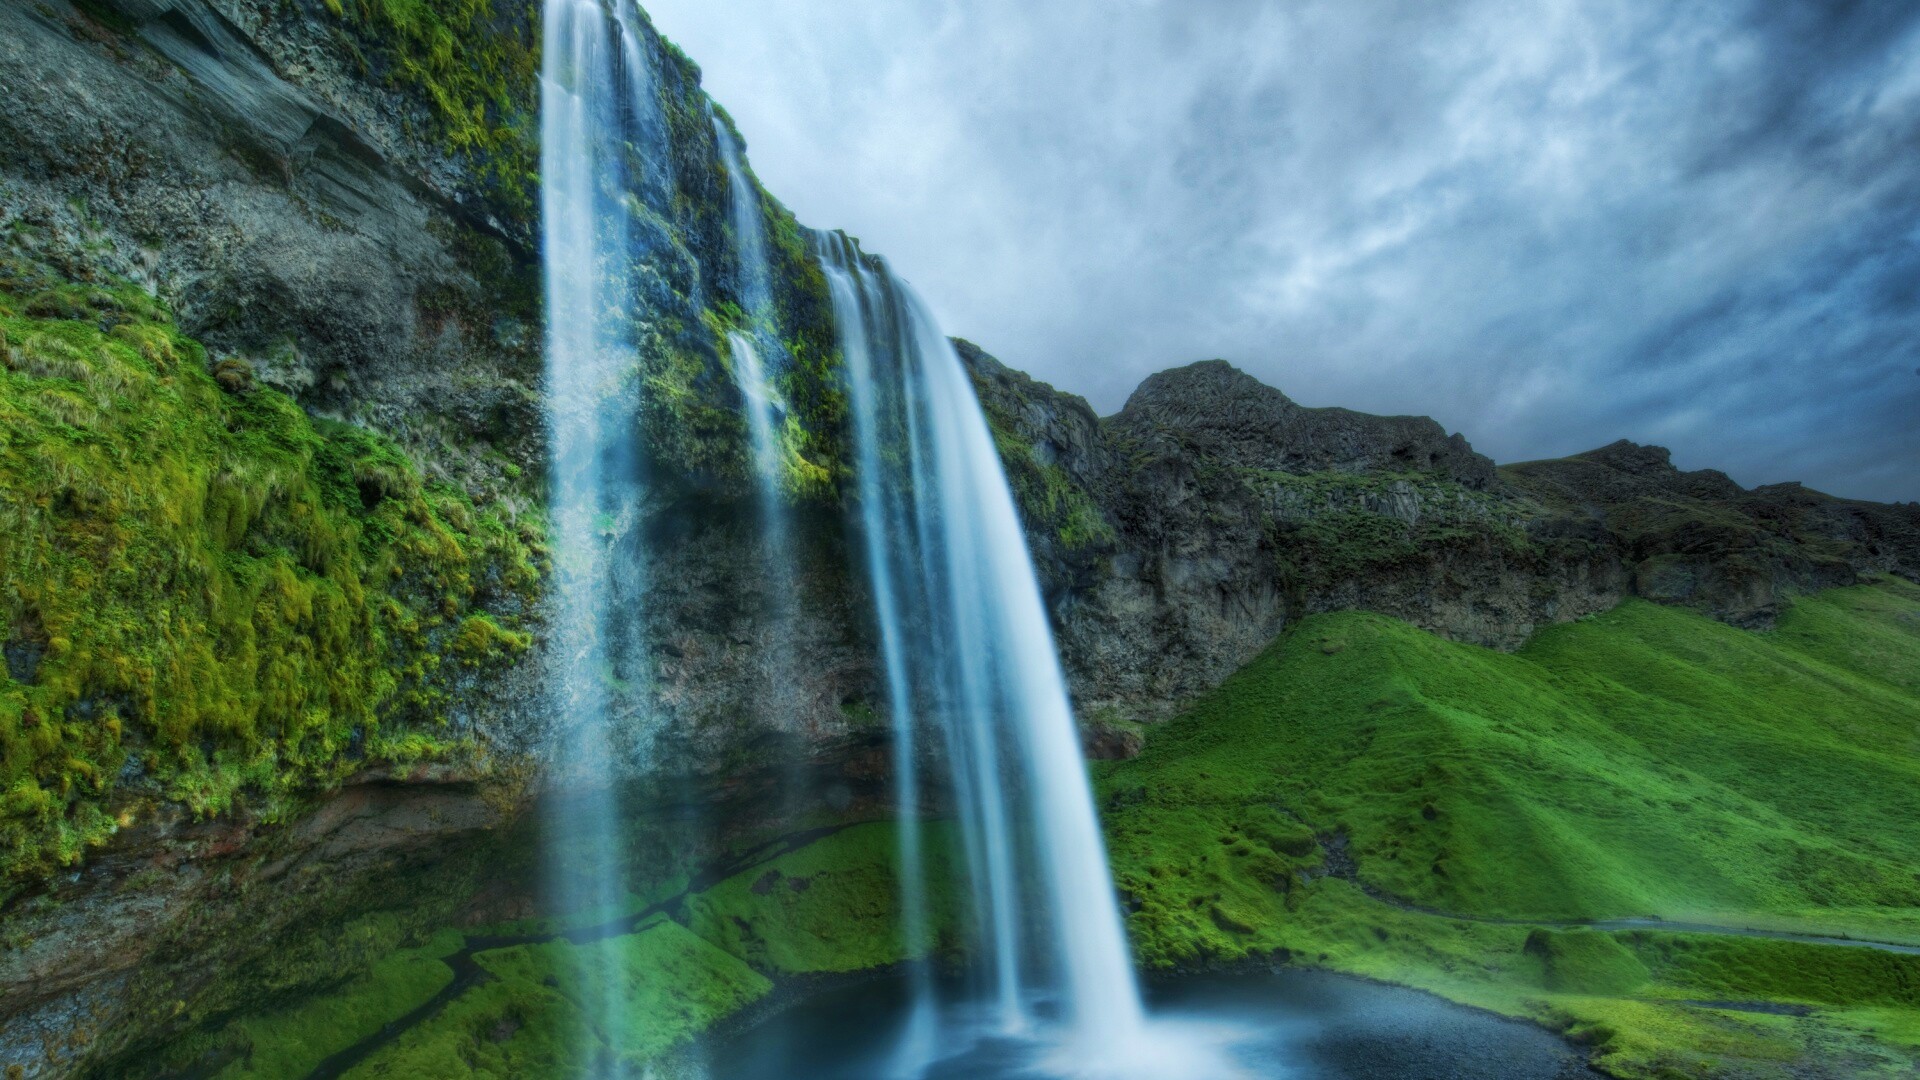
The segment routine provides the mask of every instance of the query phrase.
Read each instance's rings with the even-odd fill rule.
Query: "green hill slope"
[[[1774,968],[1824,965],[1830,947],[1643,931],[1617,934],[1621,949],[1591,948],[1580,934],[1529,934],[1526,924],[1642,917],[1920,942],[1920,587],[1894,580],[1801,598],[1767,635],[1730,628],[1689,612],[1640,602],[1544,633],[1515,655],[1450,643],[1394,620],[1358,612],[1308,618],[1181,719],[1153,735],[1141,757],[1109,768],[1101,784],[1118,884],[1131,898],[1134,942],[1148,963],[1168,966],[1287,950],[1338,967],[1409,982],[1564,1026],[1602,1024],[1602,1061],[1629,1075],[1707,1068],[1705,1058],[1661,1066],[1675,1045],[1711,1044],[1706,1030],[1760,1024],[1691,1007],[1644,1014],[1644,1001],[1683,995],[1805,1001]],[[1827,980],[1821,1006],[1891,1001],[1895,1013],[1860,1022],[1883,1036],[1859,1043],[1866,1059],[1918,1027],[1905,1008],[1920,1004],[1920,958],[1876,953],[1887,971]],[[1737,1037],[1712,1060],[1796,1060],[1809,1052],[1798,1037],[1763,1048]],[[1607,971],[1648,969],[1651,982],[1580,978],[1582,964]]]

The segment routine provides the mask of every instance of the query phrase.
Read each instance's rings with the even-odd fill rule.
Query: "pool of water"
[[[915,1025],[904,978],[884,978],[818,994],[713,1049],[708,1063],[712,1080],[865,1080],[917,1075],[925,1080],[1012,1080],[1022,1078],[1154,1077],[1158,1080],[1227,1080],[1280,1077],[1302,1080],[1598,1080],[1577,1050],[1541,1029],[1452,1004],[1423,993],[1322,972],[1282,968],[1269,972],[1182,977],[1149,988],[1152,1023],[1140,1050],[1121,1055],[1131,1066],[1091,1065],[1087,1054],[1061,1045],[1040,1022],[1033,1031],[1010,1034],[997,1029],[995,1015],[954,987],[946,988],[935,1023]],[[932,1040],[912,1035],[937,1030]]]

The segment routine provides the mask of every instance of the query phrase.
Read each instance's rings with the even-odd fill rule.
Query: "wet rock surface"
[[[226,1010],[257,1003],[252,995],[335,978],[359,959],[350,943],[336,942],[305,971],[299,960],[278,954],[283,947],[311,947],[310,936],[364,911],[413,906],[432,911],[437,899],[421,880],[440,874],[444,908],[477,878],[470,849],[505,823],[508,801],[489,794],[471,778],[434,769],[408,775],[370,776],[344,789],[287,829],[242,813],[220,820],[194,822],[167,806],[152,807],[148,817],[132,815],[112,844],[69,875],[7,910],[0,966],[0,1069],[18,1068],[24,1077],[68,1075],[151,1041],[182,1020],[180,1005],[209,994]],[[233,967],[256,964],[261,982],[235,984]],[[392,890],[402,880],[418,891],[409,897]]]
[[[400,133],[405,116],[395,97],[352,69],[351,55],[325,23],[272,5],[181,0],[128,0],[89,5],[11,3],[0,7],[0,71],[9,103],[0,113],[0,223],[37,256],[83,277],[109,273],[152,288],[175,308],[182,328],[221,355],[244,355],[262,381],[291,393],[311,410],[376,425],[477,483],[502,486],[502,465],[538,453],[536,308],[529,306],[530,230],[524,221],[511,228],[461,198],[470,168]]]

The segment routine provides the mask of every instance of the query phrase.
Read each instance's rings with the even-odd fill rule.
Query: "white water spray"
[[[828,274],[851,386],[862,516],[895,728],[906,921],[910,945],[925,933],[918,751],[930,729],[946,762],[973,892],[976,928],[1000,1025],[1015,1032],[1032,1027],[1034,998],[1053,997],[1061,1008],[1072,1054],[1084,1065],[1106,1060],[1127,1071],[1144,1019],[1062,672],[1011,493],[988,426],[958,356],[918,298],[881,263],[861,255],[843,235],[815,238]]]

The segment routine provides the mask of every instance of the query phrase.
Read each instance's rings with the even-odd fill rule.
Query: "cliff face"
[[[973,346],[961,347],[1018,475],[1025,460],[1048,473],[1052,505],[1078,507],[1072,530],[1030,511],[1034,545],[1083,717],[1106,730],[1093,746],[1123,753],[1135,742],[1128,725],[1163,718],[1246,663],[1292,619],[1322,610],[1365,609],[1395,616],[1452,639],[1511,650],[1541,627],[1609,609],[1629,594],[1692,607],[1739,626],[1766,628],[1787,596],[1888,572],[1920,577],[1920,507],[1849,502],[1786,484],[1746,491],[1720,473],[1676,471],[1664,449],[1620,443],[1573,458],[1499,468],[1429,419],[1304,408],[1219,360],[1152,375],[1115,416],[1101,419],[1081,400],[1010,371]]]
[[[1834,498],[1790,482],[1745,490],[1717,470],[1681,471],[1672,465],[1666,449],[1622,441],[1571,458],[1514,465],[1502,470],[1508,483],[1563,519],[1586,518],[1604,523],[1618,557],[1631,573],[1633,593],[1650,599],[1697,608],[1733,625],[1768,629],[1789,594],[1855,583],[1865,573],[1892,573],[1912,579],[1920,572],[1920,506],[1879,504]]]
[[[0,1064],[33,1076],[156,1070],[250,1002],[289,1001],[448,921],[491,922],[531,911],[525,810],[540,791],[545,451],[536,214],[535,5],[427,0],[50,0],[0,4],[0,407],[0,552],[0,605],[0,726],[9,868],[0,888]],[[1762,625],[1782,594],[1882,571],[1920,575],[1920,508],[1850,504],[1790,487],[1742,491],[1718,474],[1680,474],[1652,447],[1500,469],[1430,420],[1304,408],[1218,360],[1155,375],[1110,419],[964,344],[1048,589],[1064,659],[1097,753],[1126,754],[1151,722],[1211,688],[1302,613],[1368,607],[1463,640],[1503,647],[1636,593]],[[639,148],[633,305],[645,397],[650,512],[622,541],[647,545],[652,586],[639,623],[656,670],[653,765],[673,782],[635,796],[638,813],[708,812],[708,833],[642,864],[673,872],[703,851],[817,805],[843,813],[885,801],[885,729],[858,545],[848,539],[845,404],[825,284],[790,213],[757,187],[772,254],[774,327],[788,360],[785,492],[795,517],[798,604],[778,604],[762,557],[741,405],[722,342],[742,321],[723,169],[696,67],[644,27],[660,107],[656,145]]]
[[[5,875],[0,884],[0,1064],[34,1077],[88,1070],[126,1076],[167,1040],[247,1003],[299,994],[457,914],[484,884],[524,906],[526,835],[512,832],[540,785],[545,453],[535,173],[535,5],[220,0],[0,3],[0,457],[0,756]],[[643,527],[658,584],[642,623],[657,670],[657,763],[694,785],[652,795],[658,804],[733,802],[724,817],[749,831],[794,808],[757,795],[783,776],[823,771],[817,794],[844,808],[868,789],[873,660],[837,509],[843,399],[826,378],[834,344],[826,289],[790,214],[763,192],[779,337],[794,361],[785,394],[798,415],[788,485],[799,510],[801,619],[771,623],[737,391],[718,343],[739,313],[724,174],[697,69],[646,30],[662,111],[644,168],[632,292],[647,395],[653,514]],[[765,663],[778,636],[808,680],[784,687]],[[761,707],[776,694],[796,699],[774,717]],[[320,943],[359,942],[337,959]]]

